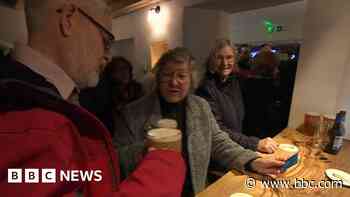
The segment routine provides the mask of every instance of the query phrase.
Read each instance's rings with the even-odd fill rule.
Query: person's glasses
[[[103,38],[105,50],[108,51],[109,51],[115,38],[114,37],[112,34],[101,25],[92,17],[90,16],[81,9],[78,6],[78,9],[81,13],[83,15],[89,19],[93,24],[97,26],[97,27],[101,33]]]
[[[115,38],[112,33],[111,33],[100,24],[92,17],[85,12],[85,11],[78,7],[77,6],[78,11],[95,25],[98,29],[102,35],[104,44],[104,47],[106,51],[109,51]],[[62,9],[58,9],[57,12],[60,13],[62,12]]]
[[[169,82],[174,79],[178,82],[180,83],[184,83],[186,80],[190,79],[190,73],[186,72],[172,72],[166,73],[168,72],[165,72],[161,73],[160,79],[159,77],[161,83],[165,83]]]

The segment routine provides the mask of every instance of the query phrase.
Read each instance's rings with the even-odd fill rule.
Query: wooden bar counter
[[[318,186],[318,183],[323,180],[330,181],[325,174],[325,170],[328,168],[334,168],[348,172],[350,172],[350,141],[346,140],[340,152],[336,155],[329,154],[322,151],[320,148],[316,149],[311,147],[312,138],[292,129],[287,128],[273,138],[280,144],[284,143],[297,145],[300,150],[298,163],[279,176],[272,179],[277,180],[289,180],[292,182],[303,179],[309,181],[314,180],[314,185]],[[306,188],[282,188],[281,186],[278,188],[266,187],[265,188],[261,181],[270,177],[253,174],[248,174],[244,175],[236,171],[232,171],[227,173],[218,180],[209,186],[203,191],[196,196],[201,197],[230,197],[231,194],[236,193],[246,193],[255,196],[271,197],[288,196],[294,197],[303,196],[311,197],[315,196],[328,197],[350,197],[350,188],[344,186],[341,188],[323,188],[310,187]],[[245,184],[249,180],[254,180],[255,186],[250,188]],[[255,177],[252,179],[247,179],[250,177]]]

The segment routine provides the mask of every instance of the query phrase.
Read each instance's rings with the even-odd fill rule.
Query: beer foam
[[[334,120],[335,120],[336,117],[333,115],[329,114],[325,114],[324,117],[325,119]]]
[[[157,122],[159,128],[170,128],[175,129],[177,128],[177,124],[176,120],[170,119],[162,119]]]
[[[229,196],[231,197],[254,197],[252,195],[245,193],[234,193]]]
[[[158,129],[153,129],[149,131],[148,130],[147,136],[152,140],[172,141],[175,141],[181,139],[181,131],[177,129],[165,128],[156,128]]]
[[[320,116],[320,113],[314,112],[306,112],[305,114],[309,115],[310,116]]]
[[[299,148],[297,146],[290,144],[280,144],[279,147],[281,149],[288,152],[295,153],[299,152]]]

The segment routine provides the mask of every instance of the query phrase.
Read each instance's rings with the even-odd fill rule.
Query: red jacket
[[[128,179],[119,184],[119,169],[117,155],[112,146],[110,136],[104,126],[92,115],[80,107],[68,103],[48,93],[44,93],[40,88],[35,88],[19,81],[0,83],[0,148],[2,153],[0,163],[0,197],[11,196],[11,197],[22,196],[74,196],[78,190],[87,196],[180,196],[185,174],[185,164],[180,154],[172,151],[159,150],[148,153],[138,167]],[[35,168],[39,169],[48,168],[55,168],[57,172],[61,170],[102,170],[102,182],[74,182],[60,181],[58,172],[56,178],[57,183],[8,183],[8,168]],[[22,179],[24,181],[24,172]]]

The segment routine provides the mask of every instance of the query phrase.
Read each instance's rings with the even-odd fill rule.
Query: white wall
[[[140,11],[123,16],[113,20],[113,31],[117,39],[126,39],[133,38],[135,43],[134,66],[135,66],[134,71],[136,78],[140,79],[143,75],[150,63],[150,44],[155,41],[166,40],[171,48],[181,44],[182,40],[182,35],[175,31],[168,26],[170,22],[172,27],[181,27],[182,17],[181,18],[182,9],[178,7],[172,2],[161,3],[161,13],[167,16],[162,19],[167,20],[167,24],[164,28],[165,33],[160,35],[156,35],[152,34],[152,29],[148,21],[148,17],[149,9],[144,9]],[[175,20],[169,21],[169,17],[177,14],[180,16]]]
[[[303,121],[304,113],[308,111],[314,111],[325,114],[334,113],[341,108],[345,109],[350,112],[350,81],[348,77],[350,73],[350,28],[349,24],[350,18],[350,1],[346,0],[329,1],[309,0],[307,4],[304,26],[304,41],[302,45],[300,58],[297,73],[292,105],[289,122],[289,126],[294,127],[298,127]],[[350,129],[350,121],[349,114],[347,117],[347,128]],[[350,137],[350,132],[348,131],[346,136]]]
[[[204,59],[208,54],[210,47],[216,38],[221,37],[226,37],[231,38],[235,43],[283,40],[302,40],[302,27],[305,8],[304,7],[306,0],[288,4],[229,15],[222,12],[211,10],[203,10],[192,8],[183,8],[205,0],[177,0],[175,1],[167,1],[159,4],[164,15],[163,20],[167,22],[164,28],[164,34],[160,35],[153,35],[154,29],[147,20],[148,14],[150,7],[118,18],[113,20],[113,29],[114,33],[118,39],[124,39],[133,38],[135,42],[135,73],[137,78],[142,78],[145,69],[150,63],[150,53],[149,47],[151,42],[162,40],[166,40],[171,48],[184,45],[189,48],[194,52],[199,64],[202,64]],[[271,36],[265,33],[262,22],[264,17],[271,20],[276,23],[284,26],[286,31],[275,33]]]
[[[214,44],[216,39],[221,38],[230,38],[232,30],[230,14],[214,10],[207,10],[196,8],[185,8],[184,15],[184,46],[188,48],[193,54],[196,59],[196,66],[199,76],[203,74],[205,70],[204,64]]]
[[[161,14],[163,14],[162,20],[165,21],[164,30],[164,34],[155,34],[153,28],[148,21],[148,15],[150,7],[141,10],[121,17],[119,17],[113,20],[113,32],[116,36],[116,39],[124,39],[133,38],[135,42],[135,69],[134,67],[135,76],[138,80],[142,78],[146,69],[150,64],[150,51],[149,47],[152,42],[160,41],[164,40],[168,42],[169,48],[172,48],[183,45],[183,17],[184,7],[187,6],[204,1],[205,0],[173,0],[171,1],[166,1],[162,3],[158,4],[161,8]]]
[[[116,56],[122,56],[124,57],[132,63],[133,66],[135,63],[135,55],[134,57],[135,51],[135,45],[134,40],[130,38],[131,39],[127,39],[119,40],[115,41],[112,46],[111,51],[113,57]]]
[[[6,7],[0,6],[0,38],[1,42],[7,45],[11,46],[14,42],[18,41],[19,42],[26,42],[27,38],[27,33],[25,21],[24,12],[19,10],[11,9]]]
[[[124,39],[133,38],[135,43],[135,66],[134,70],[136,78],[140,78],[143,76],[145,69],[149,66],[150,62],[150,44],[153,42],[160,41],[164,40],[168,42],[170,48],[182,45],[182,19],[183,7],[181,7],[175,3],[177,1],[168,1],[170,2],[161,3],[161,13],[166,24],[163,27],[164,33],[158,34],[154,34],[153,28],[148,21],[148,17],[149,9],[145,9],[113,20],[113,31],[117,39]]]
[[[226,13],[213,10],[205,10],[197,8],[185,8],[184,17],[184,46],[191,50],[194,55],[197,59],[198,63],[202,64],[207,57],[211,49],[214,44],[216,39],[226,37],[230,37],[231,33],[230,19],[230,15]]]
[[[303,37],[302,33],[305,10],[305,5],[307,0],[305,0],[271,7],[259,9],[236,13],[231,15],[232,19],[232,40],[236,43],[250,43],[272,41],[295,41],[302,40]],[[275,32],[271,34],[267,33],[265,29],[263,24],[264,20],[269,20],[275,24],[282,25],[285,30],[280,32]]]

